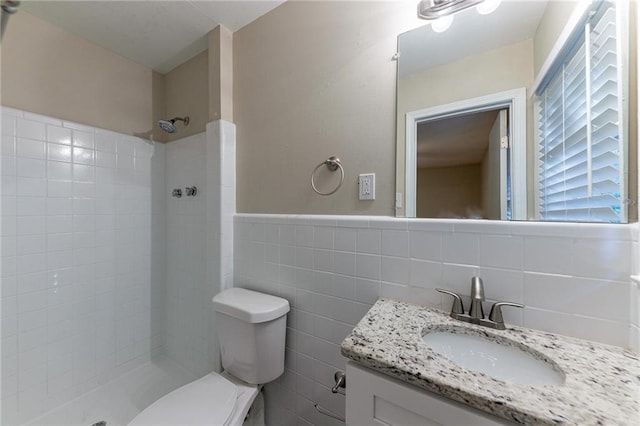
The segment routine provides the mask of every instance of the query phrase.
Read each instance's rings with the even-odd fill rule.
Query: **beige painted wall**
[[[481,165],[477,164],[431,168],[418,168],[417,173],[417,192],[416,209],[417,217],[426,218],[464,218],[468,217],[479,218],[485,217],[482,208],[482,192]]]
[[[206,124],[209,119],[209,62],[208,51],[204,51],[196,56],[175,68],[164,76],[165,83],[164,90],[166,98],[165,115],[166,119],[189,116],[191,122],[185,127],[181,121],[176,122],[178,132],[168,135],[166,140],[171,141],[206,131]]]
[[[404,124],[406,112],[422,109],[518,88],[525,87],[529,96],[533,81],[533,40],[526,41],[506,46],[479,54],[467,57],[457,61],[403,77],[398,84],[398,98],[397,119],[400,124],[397,130],[397,141],[405,141],[405,129]],[[405,145],[399,142],[396,154],[397,162],[396,175],[398,192],[405,192]],[[532,105],[528,101],[527,114],[528,159],[533,154],[532,133]]]
[[[234,115],[237,126],[237,212],[394,215],[395,157],[395,86],[396,64],[391,58],[396,51],[398,34],[418,24],[415,15],[415,3],[373,2],[287,2],[234,34]],[[315,194],[309,185],[310,175],[314,167],[332,155],[338,156],[344,164],[346,177],[343,187],[332,196],[324,197]],[[370,172],[376,173],[376,201],[358,201],[357,175]],[[321,180],[318,185],[324,190],[328,189]]]
[[[161,76],[155,74],[152,70],[89,42],[69,32],[19,10],[11,18],[2,42],[2,105],[142,137],[148,137],[151,131],[155,131],[154,123],[159,117],[153,114],[162,111],[162,95],[157,92]],[[155,140],[161,140],[165,137],[158,132],[154,132]]]
[[[537,75],[554,45],[567,22],[579,3],[576,0],[564,1],[557,0],[548,2],[544,13],[534,37],[534,75]]]
[[[209,121],[224,120],[233,122],[233,32],[220,25],[210,31],[208,36],[209,50]]]

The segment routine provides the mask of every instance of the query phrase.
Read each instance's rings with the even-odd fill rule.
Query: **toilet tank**
[[[286,315],[289,310],[289,303],[285,299],[241,288],[231,288],[220,293],[213,298],[213,304],[216,311],[215,324],[218,335],[221,350],[222,364],[225,371],[250,384],[262,384],[272,381],[281,375],[284,370],[285,337],[286,329]]]

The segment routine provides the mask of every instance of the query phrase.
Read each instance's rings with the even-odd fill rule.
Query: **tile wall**
[[[210,299],[222,289],[233,286],[233,215],[235,211],[235,124],[224,121],[216,121],[207,124],[207,132],[174,141],[165,145],[166,158],[165,171],[166,227],[166,305],[165,347],[168,355],[191,373],[199,377],[213,370],[219,371],[219,352],[215,331],[215,315]],[[199,189],[196,197],[186,197],[183,190],[188,186],[195,186]],[[169,196],[174,188],[182,189],[184,195],[180,198]]]
[[[159,327],[152,327],[159,312],[152,304],[156,288],[151,278],[152,252],[152,223],[162,216],[159,211],[152,212],[151,175],[154,147],[142,139],[2,107],[2,265],[2,424],[22,423],[89,390],[149,358],[153,348],[161,344]]]
[[[234,281],[233,258],[235,201],[236,197],[235,191],[236,173],[235,149],[236,131],[235,124],[224,120],[218,120],[207,124],[207,144],[206,167],[207,188],[206,227],[206,278],[208,293],[205,298],[210,307],[209,330],[209,370],[217,371],[221,370],[218,341],[215,326],[215,313],[210,302],[213,297],[221,290],[233,287]]]
[[[621,346],[630,346],[633,324],[635,290],[629,278],[637,263],[634,247],[633,225],[512,223],[480,221],[410,220],[377,217],[260,215],[236,214],[235,219],[234,284],[288,298],[292,308],[288,321],[286,373],[266,388],[267,424],[341,424],[315,411],[314,402],[344,417],[344,397],[332,394],[333,372],[346,366],[338,348],[342,340],[380,295],[448,310],[452,300],[433,289],[443,287],[468,296],[471,276],[478,275],[483,278],[487,303],[502,300],[525,303],[526,309],[505,309],[505,322]]]
[[[198,376],[205,375],[208,365],[209,331],[208,327],[210,306],[205,297],[207,293],[205,252],[206,236],[206,174],[205,170],[207,133],[201,133],[196,135],[176,140],[165,145],[165,186],[166,224],[166,319],[164,343],[167,355],[176,361],[190,372]],[[185,196],[185,187],[196,186],[199,191],[195,197]],[[173,188],[182,190],[183,195],[179,198],[171,196]]]

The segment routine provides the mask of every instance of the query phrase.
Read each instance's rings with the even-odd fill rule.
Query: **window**
[[[593,4],[568,41],[536,92],[535,102],[537,118],[537,165],[536,169],[538,189],[537,212],[538,220],[626,223],[625,146],[622,115],[622,84],[620,58],[620,39],[616,21],[616,6],[614,2],[602,1]]]

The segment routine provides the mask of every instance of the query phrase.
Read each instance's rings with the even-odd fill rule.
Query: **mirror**
[[[455,14],[452,25],[444,32],[435,32],[430,23],[400,35],[398,41],[396,188],[396,215],[401,217],[474,218],[505,220],[552,220],[617,222],[607,218],[600,220],[592,214],[563,219],[544,212],[546,199],[539,201],[542,155],[537,144],[540,137],[540,96],[546,82],[541,78],[564,64],[555,59],[565,41],[577,37],[575,28],[583,28],[589,10],[597,5],[571,1],[526,1],[504,2],[490,15],[480,15],[473,7]],[[619,134],[612,137],[621,143],[620,178],[614,177],[623,187],[617,201],[624,211],[620,223],[637,220],[636,208],[629,208],[628,194],[637,194],[636,147],[629,137],[635,135],[635,120],[628,112],[628,106],[623,100]],[[627,98],[630,81],[635,83],[636,75],[628,75],[629,50],[637,47],[629,45],[628,17],[633,14],[616,6],[619,28],[618,54],[620,98]],[[601,189],[589,183],[590,196]]]

